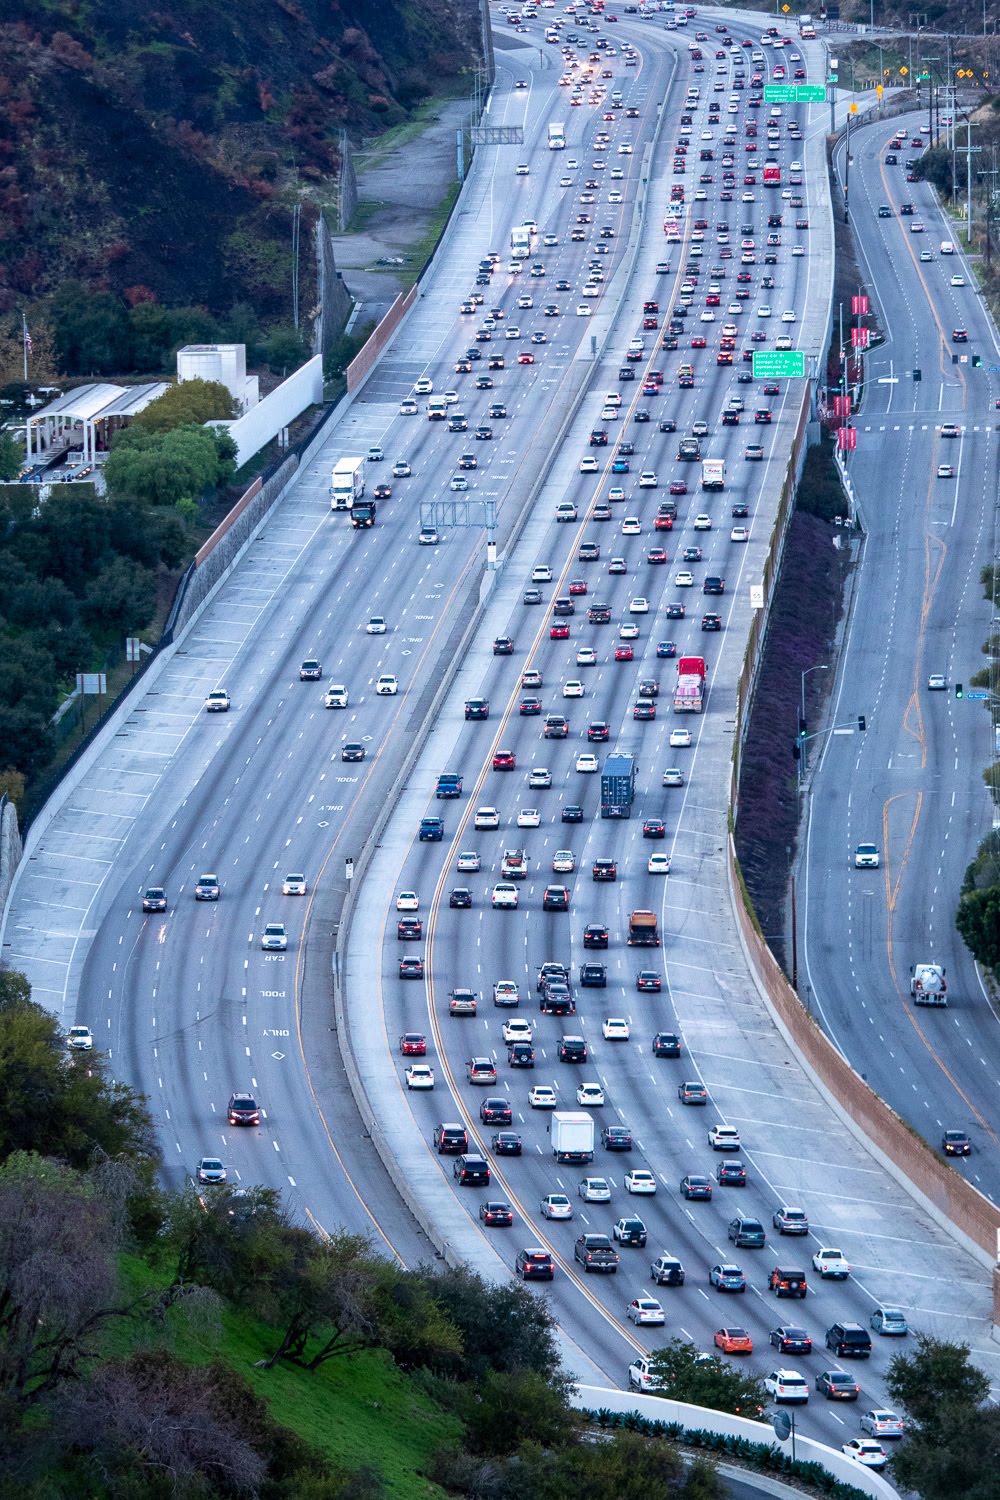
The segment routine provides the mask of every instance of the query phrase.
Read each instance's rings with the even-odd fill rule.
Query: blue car
[[[719,1292],[746,1292],[746,1283],[744,1273],[739,1266],[732,1264],[717,1264],[712,1267],[710,1274],[710,1282]]]

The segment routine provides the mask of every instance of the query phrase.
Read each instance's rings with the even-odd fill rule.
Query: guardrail
[[[780,1443],[768,1424],[658,1396],[580,1385],[569,1396],[571,1406],[590,1414],[597,1423],[602,1412],[638,1415],[650,1422],[723,1437],[738,1438],[776,1450],[784,1456],[790,1456],[791,1442]],[[795,1455],[799,1461],[818,1463],[839,1481],[865,1493],[873,1500],[898,1500],[898,1493],[886,1479],[833,1448],[795,1432]]]

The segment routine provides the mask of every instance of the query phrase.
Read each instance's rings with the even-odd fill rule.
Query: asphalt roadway
[[[479,1104],[462,1080],[470,1028],[438,1020],[443,994],[466,976],[526,978],[544,957],[579,959],[581,922],[606,917],[614,935],[608,991],[582,993],[577,1025],[594,1043],[592,1063],[607,1090],[606,1114],[628,1119],[660,1190],[641,1206],[656,1249],[674,1249],[688,1264],[688,1286],[668,1298],[668,1334],[682,1331],[706,1346],[725,1316],[751,1328],[760,1348],[785,1311],[762,1288],[771,1249],[745,1258],[751,1289],[731,1316],[707,1283],[707,1266],[727,1253],[731,1197],[767,1222],[777,1202],[799,1200],[821,1241],[843,1244],[856,1272],[848,1284],[817,1286],[806,1320],[815,1339],[835,1316],[896,1302],[925,1330],[960,1332],[987,1361],[987,1278],[911,1202],[837,1122],[776,1034],[740,950],[725,878],[726,798],[735,678],[791,430],[786,388],[773,401],[770,427],[718,427],[727,394],[759,395],[713,358],[721,306],[697,362],[694,392],[676,389],[677,352],[660,354],[648,332],[643,366],[665,371],[651,411],[710,422],[712,456],[726,456],[729,488],[709,505],[714,529],[693,535],[694,479],[668,543],[670,564],[647,566],[650,515],[676,465],[673,435],[627,421],[645,397],[626,396],[614,429],[636,439],[637,463],[657,469],[658,492],[636,491],[609,524],[557,526],[554,504],[569,493],[589,507],[607,476],[581,476],[577,464],[650,295],[659,298],[661,326],[694,232],[693,160],[682,236],[661,279],[663,206],[675,177],[668,149],[644,165],[660,99],[675,122],[688,81],[687,39],[637,21],[617,28],[640,44],[640,67],[610,70],[641,117],[608,122],[608,161],[623,168],[623,204],[612,204],[610,167],[598,172],[595,208],[580,203],[599,106],[568,107],[554,68],[500,67],[493,122],[525,121],[526,141],[478,162],[419,303],[376,373],[168,666],[29,852],[7,913],[5,957],[31,977],[37,996],[65,1020],[89,1024],[120,1075],[148,1093],[161,1130],[169,1182],[184,1182],[202,1154],[221,1153],[234,1180],[271,1183],[318,1229],[366,1229],[409,1264],[432,1253],[382,1169],[347,1094],[330,1007],[330,971],[345,856],[358,850],[379,804],[399,800],[359,896],[346,965],[351,1040],[403,1169],[467,1258],[494,1273],[526,1235],[516,1227],[499,1254],[477,1228],[475,1193],[457,1195],[426,1146],[433,1121]],[[634,592],[648,599],[634,663],[592,666],[569,743],[542,746],[536,721],[511,712],[530,656],[554,701],[581,644],[599,641],[577,615],[570,642],[549,641],[545,614],[519,603],[532,565],[548,561],[558,581],[577,576],[576,547],[584,533],[601,532],[603,558],[621,552],[631,571],[613,579],[595,566],[617,622]],[[490,599],[489,616],[436,723],[425,729],[425,709],[479,591],[481,542],[475,531],[448,531],[438,549],[415,547],[418,500],[447,499],[456,459],[490,400],[504,399],[510,414],[478,450],[472,495],[498,499],[504,548],[518,508],[584,381],[591,389]],[[488,769],[498,724],[523,766],[548,763],[560,788],[538,794],[545,822],[522,835],[534,866],[517,913],[484,910],[485,872],[472,913],[437,909],[457,851],[472,842],[459,824],[482,800],[511,818],[528,796]],[[636,820],[610,830],[593,819],[594,790],[583,825],[557,825],[553,808],[585,779],[571,769],[585,716],[608,719],[615,740],[640,751],[639,811],[665,816],[674,871],[666,881],[648,876]],[[795,310],[801,347],[818,354],[829,290],[830,223],[821,171],[823,110],[780,153],[805,161],[803,256],[785,227],[770,298],[774,341],[781,309]],[[670,623],[679,643],[708,657],[710,694],[689,749],[666,753],[669,712],[646,724],[630,718],[638,677],[656,666],[668,702],[673,663],[649,655],[667,622],[651,623],[673,594],[677,547],[702,544],[687,620]],[[620,1277],[595,1283],[561,1273],[550,1292],[565,1332],[615,1384],[649,1332],[627,1333],[622,1311],[646,1275],[629,1250]],[[531,366],[506,365],[494,390],[473,394],[452,369],[476,322],[457,313],[482,255],[502,253],[488,296],[506,312],[485,349],[528,349],[498,336],[514,323],[549,334]],[[331,461],[377,443],[413,464],[369,532],[356,534],[326,507]],[[508,1184],[519,1215],[567,1261],[575,1225],[540,1225],[536,1202],[556,1185],[539,1116],[526,1114],[522,1080],[503,1076],[516,1095],[528,1152]],[[510,228],[531,214],[561,242],[540,250],[546,290],[565,273],[560,318],[528,320],[515,303],[528,278],[503,271]],[[751,1185],[688,1209],[674,1197],[681,1172],[715,1167],[704,1133],[719,1116],[741,1128]],[[662,994],[636,997],[621,913],[654,903],[665,938]],[[425,986],[396,979],[395,892],[419,888],[433,931]],[[714,204],[720,181],[706,185],[706,260],[725,220],[735,255],[721,261],[725,293],[735,288],[736,239],[764,237],[765,197]],[[432,1097],[404,1096],[395,1037],[422,1013],[434,1038],[439,1084]],[[455,435],[397,409],[421,374],[460,392],[471,432]],[[596,239],[577,247],[566,235],[582,211],[610,229],[607,288],[588,320],[573,312]],[[442,846],[413,844],[439,770],[462,769],[467,790]],[[539,912],[546,856],[557,842],[578,854],[570,917]],[[721,635],[701,635],[698,586],[712,561],[726,577]],[[230,1132],[223,1119],[230,1091],[253,1088],[267,1115],[259,1131]],[[633,279],[620,270],[643,173],[651,195]],[[683,1032],[685,1061],[651,1065],[649,1035],[672,1022]],[[702,1076],[714,1102],[703,1112],[676,1108],[676,1083]],[[616,853],[622,872],[614,887],[582,883],[592,856]],[[632,1041],[605,1046],[598,1022],[609,1013],[632,1016]],[[495,705],[488,725],[465,725],[461,701],[483,689]],[[210,867],[223,881],[219,906],[195,905],[192,883]],[[168,886],[167,918],[142,918],[140,893],[151,882]],[[728,507],[737,496],[749,505],[750,544],[730,542]],[[828,1406],[809,1408],[810,1431],[843,1441],[843,1422]],[[286,922],[288,954],[260,951],[264,922]],[[234,698],[228,717],[203,714],[204,693],[223,683]],[[882,1400],[883,1348],[862,1372],[864,1397]],[[349,684],[350,710],[325,712],[321,692],[330,680]],[[397,785],[403,753],[418,732],[427,746],[406,786]],[[306,900],[280,896],[282,875],[300,868],[310,876]],[[568,150],[548,153],[544,128],[555,117],[569,125]],[[324,662],[324,683],[299,683],[298,662],[314,654]],[[729,81],[709,56],[696,118],[704,128],[710,80]],[[400,677],[400,696],[376,700],[372,684],[384,670]],[[682,345],[700,322],[706,274],[698,278]],[[500,1043],[493,1013],[473,1023],[483,1045]],[[347,739],[367,747],[361,770],[339,759]],[[681,761],[685,787],[663,791],[662,768]],[[489,641],[510,630],[514,657],[493,658]],[[608,357],[592,364],[590,338],[611,334]],[[506,832],[482,844],[491,866],[510,839]],[[622,512],[640,516],[640,537],[621,536]],[[566,1073],[540,1054],[536,1082]],[[742,451],[759,437],[766,459],[747,464]],[[634,1206],[615,1181],[613,1217]],[[365,634],[373,614],[387,617],[386,636]],[[545,1020],[538,1042],[549,1054],[556,1024]]]
[[[996,425],[1000,356],[996,334],[962,253],[940,254],[940,244],[957,236],[927,185],[905,181],[905,159],[920,153],[920,115],[873,124],[852,136],[850,215],[887,341],[868,358],[863,411],[856,418],[859,445],[848,461],[866,532],[853,609],[826,730],[850,725],[856,711],[868,717],[865,735],[823,734],[808,797],[804,868],[801,872],[803,973],[815,1011],[833,1040],[879,1093],[937,1149],[944,1129],[966,1129],[975,1151],[953,1165],[995,1202],[1000,1196],[1000,1035],[996,1009],[953,922],[964,870],[993,822],[991,801],[980,776],[993,757],[988,706],[970,697],[969,677],[986,663],[980,648],[991,632],[993,610],[981,591],[980,570],[995,557],[1000,453]],[[909,992],[911,965],[932,961],[946,966],[949,1008],[913,1007]],[[865,840],[881,847],[880,869],[854,869],[854,848]],[[905,135],[897,165],[886,164],[887,146],[897,128]],[[945,676],[946,690],[927,690],[932,672]],[[941,435],[944,423],[960,428],[957,439]],[[937,477],[940,464],[950,465],[954,476]]]

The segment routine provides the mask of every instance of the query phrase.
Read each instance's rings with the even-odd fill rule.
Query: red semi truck
[[[706,671],[704,658],[699,656],[685,656],[678,659],[678,673],[674,693],[673,706],[674,712],[689,712],[702,713],[706,689]]]

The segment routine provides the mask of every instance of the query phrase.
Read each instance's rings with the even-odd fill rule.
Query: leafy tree
[[[274,330],[268,337],[266,347],[266,361],[271,370],[278,373],[286,373],[297,368],[309,358],[310,350],[300,331],[292,327],[281,327]]]
[[[890,1363],[886,1379],[889,1392],[924,1433],[937,1439],[946,1439],[956,1411],[979,1407],[990,1397],[990,1378],[971,1362],[969,1346],[941,1341],[926,1335],[917,1334],[915,1353],[895,1355]]]
[[[961,891],[982,890],[994,885],[1000,885],[1000,831],[991,831],[981,840],[975,859],[967,866]]]
[[[149,433],[134,423],[115,440],[105,467],[105,477],[109,493],[114,500],[126,499],[156,506],[174,506],[180,498],[197,496],[215,486],[225,469],[211,428],[186,426],[164,433]]]
[[[470,1268],[460,1267],[437,1272],[422,1272],[435,1298],[462,1336],[462,1354],[445,1359],[434,1368],[452,1379],[480,1381],[490,1372],[534,1371],[550,1380],[556,1380],[560,1366],[554,1322],[546,1304],[515,1283],[492,1284]]]
[[[98,574],[86,590],[85,609],[95,629],[130,634],[145,628],[154,617],[156,601],[156,578],[152,572],[129,558],[116,555]]]
[[[88,291],[80,282],[65,282],[51,299],[50,312],[54,328],[55,347],[60,368],[67,374],[109,374],[129,367],[128,322],[124,305],[112,293]]]
[[[289,1248],[287,1238],[291,1226],[276,1191],[255,1186],[239,1194],[226,1188],[206,1199],[193,1191],[171,1198],[165,1240],[176,1257],[174,1276],[178,1284],[198,1282],[209,1286],[228,1301],[244,1306],[255,1303],[260,1288],[281,1272]]]
[[[51,752],[51,719],[58,701],[58,688],[55,664],[51,655],[29,635],[14,637],[0,635],[0,742],[4,747],[5,756],[12,768],[28,774],[46,762]]]
[[[733,1414],[755,1417],[766,1407],[768,1400],[761,1377],[734,1368],[717,1356],[703,1357],[693,1344],[676,1338],[668,1345],[653,1352],[650,1358],[650,1372],[655,1381],[650,1394],[690,1403]]]
[[[215,342],[218,336],[218,327],[213,317],[203,309],[194,307],[166,308],[154,302],[144,301],[132,308],[128,315],[128,331],[131,369],[139,371],[165,371],[171,366],[177,349],[185,344]]]
[[[143,1101],[124,1084],[110,1080],[99,1054],[67,1060],[65,1044],[55,1018],[25,996],[25,985],[5,977],[0,994],[0,1163],[16,1152],[33,1151],[79,1166],[87,1165],[96,1150],[112,1158],[127,1156],[130,1160],[155,1159],[157,1152],[152,1125]]]
[[[212,420],[227,420],[233,417],[233,400],[226,386],[218,382],[195,379],[174,383],[163,394],[137,414],[133,425],[152,433],[163,433],[191,424],[200,424]]]
[[[986,1404],[990,1395],[989,1376],[971,1363],[969,1348],[918,1335],[914,1354],[893,1357],[886,1379],[890,1395],[906,1412],[910,1424],[908,1437],[892,1458],[892,1475],[903,1488],[911,1490],[926,1500],[995,1500],[1000,1496],[1000,1410]]]
[[[5,430],[0,430],[0,480],[7,482],[13,481],[18,475],[26,460],[26,451],[24,447],[12,434]]]
[[[966,891],[961,896],[956,914],[956,927],[975,959],[994,972],[1000,970],[1000,885],[995,885],[983,890]]]
[[[5,770],[0,769],[0,795],[6,794],[15,807],[19,807],[23,800],[25,787],[25,779],[22,773],[9,768]],[[2,985],[3,971],[0,971],[0,985]]]
[[[472,1453],[502,1458],[514,1453],[525,1443],[534,1442],[546,1449],[564,1444],[578,1429],[578,1419],[567,1403],[563,1391],[534,1371],[522,1369],[512,1372],[489,1371],[482,1381],[462,1383],[460,1413],[465,1430],[465,1444]]]

